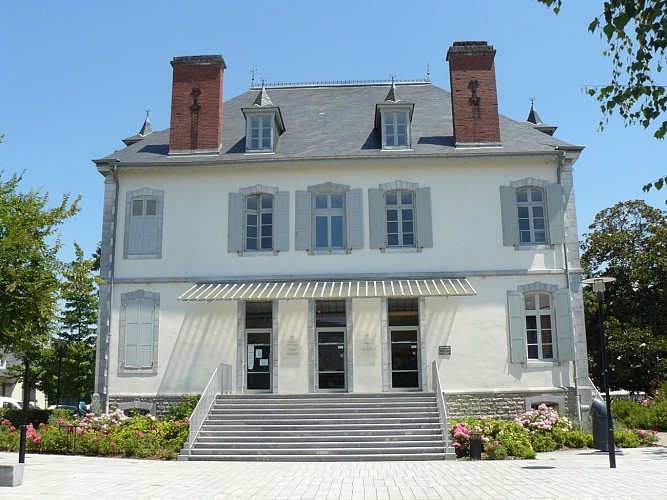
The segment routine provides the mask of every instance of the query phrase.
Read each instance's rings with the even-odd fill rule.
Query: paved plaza
[[[543,499],[664,499],[667,491],[667,446],[624,450],[617,458],[617,469],[609,469],[608,454],[592,450],[572,450],[538,454],[537,460],[389,462],[186,462],[28,454],[22,486],[0,488],[0,498],[52,499],[111,498],[190,499],[342,499]],[[17,461],[17,454],[0,453],[0,465]]]

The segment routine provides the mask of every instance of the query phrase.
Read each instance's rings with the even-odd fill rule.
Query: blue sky
[[[574,168],[579,230],[583,234],[597,212],[620,201],[639,198],[663,209],[667,191],[643,193],[640,186],[666,173],[664,141],[653,140],[652,133],[639,127],[625,128],[619,118],[613,116],[602,133],[597,130],[601,117],[598,103],[583,92],[582,86],[608,83],[610,76],[610,62],[601,55],[604,47],[598,36],[587,33],[587,26],[599,12],[602,1],[567,1],[558,17],[534,0],[438,0],[340,0],[333,2],[310,0],[255,1],[227,0],[149,0],[79,1],[56,2],[25,0],[5,4],[0,12],[0,132],[6,136],[0,147],[0,169],[5,180],[13,173],[25,171],[22,189],[40,188],[56,202],[65,193],[82,196],[82,212],[63,227],[64,259],[72,258],[71,242],[77,240],[87,254],[93,253],[101,234],[103,180],[91,161],[123,147],[121,139],[137,133],[149,108],[154,131],[169,127],[172,57],[185,55],[222,54],[227,64],[224,92],[226,100],[249,89],[252,68],[269,82],[388,79],[391,74],[398,79],[425,78],[428,64],[433,84],[449,90],[449,76],[445,55],[449,46],[457,40],[486,40],[496,48],[496,65],[500,113],[517,120],[526,120],[532,97],[543,122],[558,126],[556,136],[571,143],[587,146]]]

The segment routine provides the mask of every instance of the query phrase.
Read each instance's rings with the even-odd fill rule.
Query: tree
[[[611,283],[606,294],[605,315],[607,319],[609,361],[614,367],[611,374],[611,386],[631,390],[647,390],[656,368],[655,356],[667,360],[667,212],[651,207],[642,201],[635,200],[619,203],[598,213],[584,238],[582,245],[582,263],[589,278],[602,275],[616,278],[616,282]],[[589,353],[591,357],[591,371],[594,378],[599,380],[600,372],[597,362],[599,355],[599,338],[597,314],[597,305],[591,291],[585,294],[585,305]]]
[[[97,291],[98,279],[92,272],[96,265],[96,256],[85,260],[81,247],[74,242],[76,259],[66,265],[63,273],[62,298],[64,302],[64,308],[60,317],[60,321],[62,328],[60,339],[64,341],[62,347],[66,354],[63,358],[63,382],[61,386],[62,394],[77,396],[79,400],[89,398],[93,391],[94,385],[95,357],[95,347],[97,319],[98,296]]]
[[[44,345],[50,336],[58,308],[60,262],[57,256],[61,243],[57,233],[60,225],[79,210],[78,198],[71,203],[66,194],[59,205],[49,209],[49,196],[38,191],[18,192],[21,175],[14,175],[5,183],[0,176],[0,349],[11,352],[20,359],[26,359]]]
[[[665,62],[665,51],[667,47],[667,0],[604,0],[602,7],[602,13],[591,22],[588,28],[590,32],[599,34],[606,43],[608,48],[602,53],[611,59],[612,69],[610,83],[586,88],[587,92],[599,101],[603,117],[599,125],[602,129],[606,121],[614,112],[618,112],[626,124],[639,124],[645,128],[654,127],[654,138],[663,139],[667,133],[667,97],[666,86],[660,83],[660,78]],[[644,192],[654,187],[659,190],[667,181],[667,175],[643,186]],[[562,0],[538,0],[558,13],[562,5]]]

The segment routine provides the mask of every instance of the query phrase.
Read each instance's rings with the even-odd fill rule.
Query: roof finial
[[[265,85],[266,78],[260,78],[262,84],[261,89],[254,102],[254,105],[261,107],[264,106],[272,106],[273,104],[266,90]]]
[[[257,70],[258,69],[254,68],[250,70],[251,74],[251,87],[252,89],[255,85],[255,74]]]
[[[426,68],[427,72],[426,79],[429,83],[430,81],[430,66],[428,62],[426,65]]]
[[[389,101],[392,102],[397,102],[398,100],[396,96],[395,75],[390,75],[391,81],[391,86],[389,91],[385,99],[385,102]]]
[[[150,108],[145,110],[144,111],[146,112],[146,116],[145,121],[139,133],[139,135],[143,137],[153,132],[150,123]]]
[[[538,124],[542,124],[542,122],[539,116],[535,110],[534,107],[534,103],[535,99],[536,98],[532,97],[530,98],[531,106],[528,117],[526,121],[537,125]]]

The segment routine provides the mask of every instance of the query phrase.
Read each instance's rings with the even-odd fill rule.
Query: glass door
[[[391,344],[391,382],[392,388],[399,389],[420,389],[419,372],[419,364],[418,333],[418,329],[390,330]]]
[[[247,331],[247,381],[246,389],[252,391],[271,391],[271,331]]]
[[[317,371],[318,375],[318,388],[321,390],[346,391],[346,376],[345,330],[318,330],[317,335],[317,347],[318,351],[317,355],[318,363]]]

